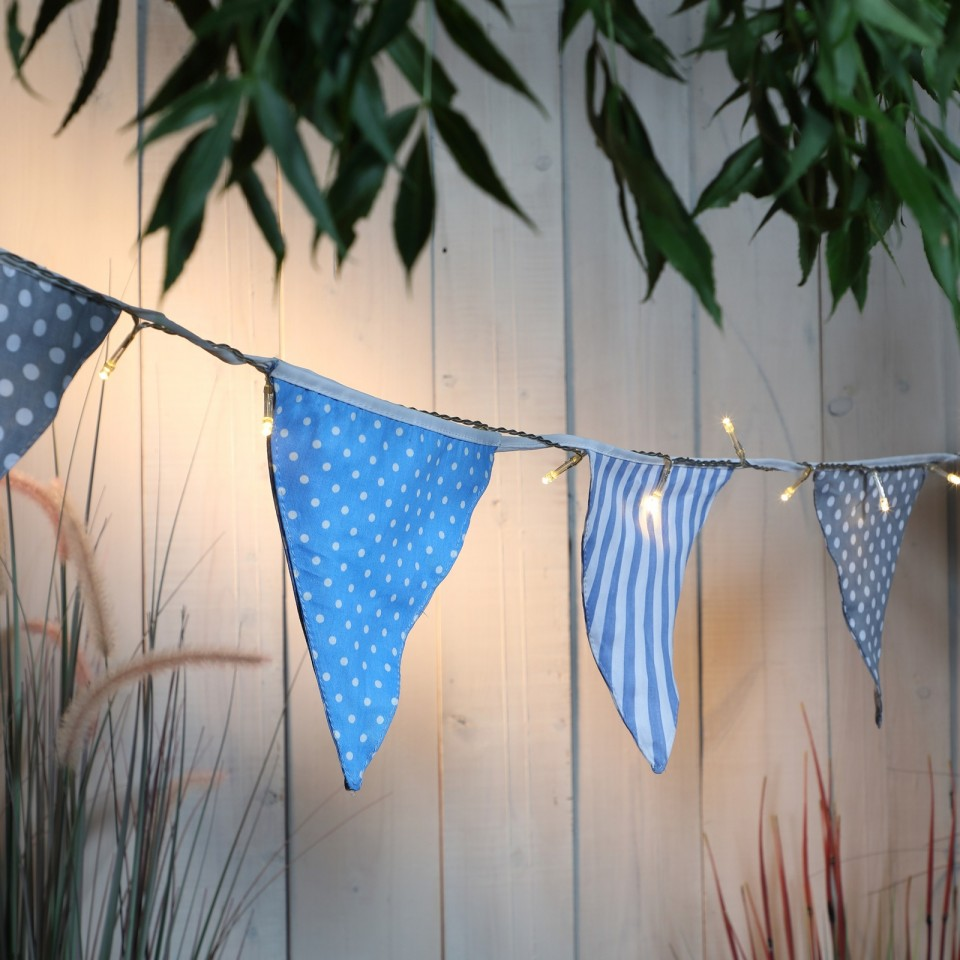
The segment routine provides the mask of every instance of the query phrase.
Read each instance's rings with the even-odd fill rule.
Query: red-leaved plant
[[[777,885],[781,902],[779,940],[775,941],[775,926],[772,918],[770,885],[767,874],[763,829],[766,780],[761,791],[758,843],[759,851],[762,917],[748,886],[742,888],[748,936],[749,954],[745,950],[737,934],[725,901],[713,853],[706,835],[704,839],[714,878],[730,956],[736,960],[775,960],[775,942],[783,943],[787,960],[808,957],[812,960],[850,960],[848,918],[845,906],[840,845],[840,821],[830,802],[830,780],[824,778],[809,722],[804,709],[803,716],[810,743],[817,783],[823,852],[825,898],[830,942],[822,944],[814,902],[808,844],[807,761],[804,757],[804,791],[801,862],[803,901],[803,942],[797,943],[794,937],[793,914],[777,817],[771,817]],[[934,918],[935,903],[934,830],[934,783],[932,765],[928,758],[930,789],[929,833],[927,847],[925,913],[925,951],[919,956],[928,960],[959,960],[957,890],[954,881],[956,830],[956,808],[952,781],[950,793],[950,829],[938,932]],[[913,960],[911,942],[917,931],[911,931],[910,898],[912,878],[907,878],[904,902],[904,959]],[[891,941],[881,953],[886,957],[894,957],[894,947]]]

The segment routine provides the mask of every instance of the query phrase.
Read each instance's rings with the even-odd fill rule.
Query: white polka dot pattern
[[[0,268],[0,477],[12,468],[52,421],[63,392],[82,363],[100,344],[116,321],[120,309],[101,302],[91,290],[87,295],[60,285],[53,274],[48,280],[5,263]]]
[[[273,377],[276,399],[274,430],[270,442],[274,492],[302,623],[348,789],[359,789],[365,769],[384,737],[398,704],[401,658],[406,637],[459,554],[474,507],[488,484],[496,446],[466,441],[360,408]]]
[[[876,693],[876,720],[878,727],[882,720],[882,699],[879,668],[884,617],[891,584],[906,524],[925,477],[925,471],[920,468],[876,470],[891,508],[885,514],[880,508],[879,490],[867,471],[818,470],[815,474],[814,502],[828,551],[836,566],[844,615],[849,629],[874,680]]]

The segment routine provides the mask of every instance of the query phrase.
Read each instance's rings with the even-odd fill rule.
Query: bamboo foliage
[[[677,13],[696,17],[702,26],[696,49],[677,54],[659,37],[635,0],[562,0],[559,22],[548,24],[564,47],[578,28],[589,27],[584,86],[587,116],[598,148],[609,162],[625,234],[647,276],[650,294],[668,264],[684,278],[717,324],[721,319],[710,245],[696,220],[750,194],[769,203],[764,220],[782,212],[797,225],[800,283],[805,283],[823,246],[834,305],[850,291],[862,311],[873,254],[879,249],[891,255],[906,210],[919,227],[930,271],[960,324],[960,202],[948,171],[960,154],[948,117],[957,100],[960,59],[960,7],[945,0],[804,0],[758,5],[739,0],[684,0]],[[430,140],[434,131],[461,171],[476,187],[529,223],[459,101],[457,85],[434,51],[439,31],[488,78],[505,85],[545,114],[537,95],[490,37],[485,19],[489,11],[500,30],[513,26],[504,0],[355,0],[331,5],[302,0],[172,0],[188,31],[182,58],[160,84],[135,121],[144,125],[141,148],[174,134],[191,134],[168,170],[145,232],[166,231],[165,290],[178,279],[199,238],[208,199],[222,181],[240,191],[279,268],[287,248],[279,216],[255,167],[262,154],[272,155],[314,224],[314,246],[325,236],[343,261],[393,168],[401,173],[393,220],[395,247],[408,273],[432,236],[436,199]],[[723,55],[730,84],[717,111],[742,107],[743,143],[734,145],[692,209],[682,200],[626,84],[622,65],[630,61],[680,83],[693,57]],[[107,70],[119,18],[119,1],[100,2],[86,62],[62,127],[86,104]],[[72,0],[43,0],[31,29],[22,26],[19,0],[12,0],[7,17],[7,48],[23,82],[31,54]],[[327,174],[316,173],[305,145],[305,127],[330,146]],[[396,70],[408,85],[408,103],[391,110],[384,95],[384,76]]]

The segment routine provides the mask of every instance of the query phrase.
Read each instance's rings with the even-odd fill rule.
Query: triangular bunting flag
[[[832,469],[817,469],[814,479],[814,502],[827,549],[836,566],[845,621],[875,682],[876,724],[882,723],[882,696],[879,671],[883,624],[889,592],[906,524],[926,474],[922,467],[855,471]],[[880,509],[884,499],[887,510]]]
[[[499,437],[390,404],[334,384],[341,398],[286,381],[275,371],[271,379],[276,392],[273,435],[270,444],[275,498],[301,619],[347,787],[358,790],[367,765],[382,742],[398,705],[401,657],[408,634],[459,554],[475,506],[488,484]]]
[[[0,477],[12,468],[53,420],[65,389],[85,359],[98,347],[115,323],[120,312],[120,306],[0,250]]]
[[[732,468],[650,464],[590,451],[591,483],[583,540],[583,596],[588,635],[593,653],[623,720],[655,772],[664,771],[675,737],[679,700],[673,670],[673,629],[684,569],[695,538],[714,499],[732,473]]]

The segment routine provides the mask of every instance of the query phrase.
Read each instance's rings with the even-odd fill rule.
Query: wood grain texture
[[[685,575],[674,635],[674,668],[681,700],[677,736],[666,772],[655,776],[633,741],[598,670],[583,627],[579,561],[576,566],[576,690],[578,902],[579,956],[622,958],[642,956],[701,955],[700,804],[700,745],[697,596],[698,564],[694,554]],[[657,450],[672,454],[693,450],[697,438],[695,312],[692,295],[668,269],[651,300],[646,301],[646,280],[628,245],[620,219],[609,166],[597,150],[583,108],[583,48],[588,31],[581,31],[566,54],[564,65],[566,142],[565,173],[568,202],[567,271],[571,333],[572,425],[577,433],[634,449]],[[681,196],[689,196],[688,88],[639,67],[627,67],[625,60],[617,64],[644,117],[662,165],[668,170]],[[571,536],[577,561],[589,489],[589,469],[584,465],[571,475],[576,497],[576,521]],[[647,11],[654,25],[678,48],[690,46],[689,23],[664,11]]]
[[[929,792],[925,758],[930,757],[937,775],[938,837],[948,831],[948,771],[951,746],[948,569],[949,529],[946,517],[950,490],[940,477],[930,473],[906,528],[886,614],[881,663],[885,719],[881,731],[873,723],[873,685],[836,603],[828,620],[831,740],[838,804],[845,821],[843,841],[851,908],[857,918],[876,915],[890,897],[902,905],[906,877],[924,872]],[[883,256],[875,256],[866,313],[862,317],[844,301],[824,329],[825,446],[828,457],[880,456],[949,448],[955,427],[951,398],[958,371],[957,338],[939,289],[930,281],[915,230],[908,228],[896,253],[897,268]],[[919,896],[912,914],[920,925],[922,905]],[[828,574],[829,590],[836,590],[836,579]]]
[[[437,677],[439,606],[436,598],[407,639],[402,661],[400,702],[388,735],[367,770],[360,793],[347,794],[293,601],[288,587],[288,657],[292,672],[299,670],[292,687],[290,740],[291,850],[291,956],[311,955],[322,942],[324,958],[438,956],[441,951],[441,916]],[[348,385],[404,405],[434,409],[430,259],[425,255],[408,285],[393,246],[391,223],[396,181],[392,176],[371,217],[360,226],[358,239],[338,275],[331,246],[323,244],[315,261],[309,257],[312,229],[292,192],[283,186],[283,213],[291,250],[283,274],[283,358]],[[398,103],[410,97],[404,86],[394,78],[386,90],[388,98]],[[319,172],[327,161],[317,148],[312,155]]]
[[[188,678],[192,735],[205,745],[198,764],[211,763],[217,736],[229,714],[230,727],[224,758],[225,779],[211,826],[211,853],[205,873],[214,881],[251,801],[254,828],[234,896],[272,881],[230,943],[245,955],[266,955],[286,950],[285,888],[283,878],[285,831],[282,711],[284,704],[281,559],[260,422],[263,378],[249,367],[227,367],[182,341],[149,332],[141,335],[143,400],[143,498],[147,593],[154,577],[162,573],[171,602],[161,627],[165,643],[176,643],[181,609],[187,613],[186,643],[252,650],[269,658],[265,667],[240,672],[200,671]],[[271,258],[236,190],[209,204],[199,244],[181,279],[162,301],[164,312],[204,337],[262,356],[277,353],[279,322]],[[146,29],[147,98],[181,55],[188,36],[174,7],[151,4]],[[163,239],[152,236],[144,245],[142,269],[144,302],[158,303],[163,273]],[[144,216],[148,217],[175,144],[160,143],[146,154],[144,169]]]
[[[812,504],[812,483],[785,505],[778,494],[794,477],[748,471],[737,472],[719,498],[700,539],[702,563],[703,793],[702,827],[714,849],[722,883],[739,917],[738,888],[747,882],[759,897],[757,838],[761,786],[767,777],[766,812],[779,817],[792,877],[798,880],[804,754],[808,748],[800,707],[805,705],[821,748],[825,750],[824,587],[822,575],[823,545]],[[700,329],[699,403],[703,456],[730,456],[733,451],[719,421],[728,414],[749,457],[818,458],[820,451],[820,336],[816,276],[800,288],[794,225],[777,216],[753,238],[765,210],[757,204],[745,202],[702,219],[714,252],[719,300],[725,312],[722,333],[704,315]],[[729,89],[725,64],[717,57],[698,59],[693,75],[694,125],[692,136],[696,191],[702,190],[718,170],[718,159],[740,145],[739,111],[712,116]],[[706,957],[719,956],[726,950],[712,882],[705,886]]]
[[[398,714],[357,795],[346,793],[285,576],[259,425],[261,376],[221,365],[184,343],[145,333],[107,384],[97,466],[95,519],[120,633],[135,646],[155,560],[173,529],[167,584],[185,581],[168,609],[164,640],[173,643],[184,606],[188,639],[268,652],[270,667],[237,678],[227,769],[212,850],[223,850],[274,730],[290,676],[288,754],[274,744],[249,874],[272,869],[289,827],[289,876],[267,890],[239,947],[245,957],[606,958],[728,956],[701,836],[709,834],[731,908],[744,881],[758,894],[756,834],[761,783],[768,777],[767,812],[779,815],[790,876],[798,876],[806,704],[821,759],[833,762],[855,957],[877,945],[883,913],[923,865],[928,797],[926,754],[937,770],[938,837],[947,833],[947,765],[957,742],[957,507],[944,483],[930,476],[908,526],[888,610],[882,664],[887,716],[881,732],[873,726],[872,683],[842,619],[837,586],[806,484],[786,506],[777,497],[791,477],[739,471],[716,501],[686,572],[675,632],[675,667],[681,698],[678,735],[666,773],[654,776],[621,722],[585,639],[577,559],[590,482],[586,464],[545,488],[539,478],[563,459],[557,451],[498,455],[492,483],[477,508],[463,554],[407,641]],[[280,205],[290,253],[278,284],[266,249],[235,196],[212,202],[198,251],[162,309],[202,335],[287,360],[391,401],[543,433],[565,429],[631,448],[730,456],[719,417],[731,414],[748,455],[844,459],[955,448],[959,341],[909,226],[894,269],[878,256],[864,317],[844,301],[833,316],[818,275],[800,289],[794,227],[776,218],[750,241],[764,211],[747,202],[705,217],[726,324],[719,332],[669,270],[651,300],[621,227],[613,182],[584,119],[583,30],[560,60],[557,0],[510,3],[514,27],[505,27],[493,5],[476,0],[469,6],[522,70],[550,117],[483,77],[438,33],[438,51],[508,186],[538,226],[535,233],[480,194],[433,141],[439,203],[436,236],[407,283],[392,244],[393,179],[340,272],[327,244],[311,257],[312,226],[272,166],[260,171]],[[163,244],[154,238],[136,263],[137,172],[124,123],[136,112],[136,11],[126,7],[107,85],[60,139],[50,140],[80,66],[74,39],[89,37],[92,12],[78,5],[40,51],[29,77],[54,102],[37,103],[14,89],[0,110],[11,136],[0,154],[0,244],[114,295],[158,304]],[[683,197],[691,201],[740,139],[738,119],[710,116],[727,91],[723,64],[704,56],[684,87],[620,62],[663,163]],[[67,394],[55,431],[61,452],[80,424],[75,470],[87,471],[99,385],[93,360]],[[185,35],[170,4],[148,4],[148,86],[181,54]],[[200,672],[188,680],[197,729],[217,730],[227,709],[229,677]],[[643,3],[646,14],[677,50],[690,49],[697,22]],[[172,147],[157,146],[145,165],[146,214]],[[24,461],[40,477],[53,473],[53,437],[47,434]],[[387,94],[397,104],[412,94],[394,77]],[[310,141],[317,172],[325,170],[324,148]]]
[[[543,487],[540,477],[564,457],[555,450],[547,454],[499,455],[488,490],[475,512],[471,532],[458,563],[443,588],[441,677],[445,955],[461,957],[514,956],[563,958],[573,956],[569,663],[567,606],[566,505],[562,487]],[[435,152],[439,202],[435,250],[435,385],[439,408],[500,425],[520,424],[540,434],[564,427],[564,353],[560,130],[511,92],[484,80],[445,43],[438,40],[438,54],[449,64],[462,89],[463,107],[474,121],[508,187],[537,225],[537,233],[466,185],[439,143]],[[516,6],[509,31],[491,8],[476,9],[484,25],[512,59],[524,64],[535,90],[552,116],[558,115],[559,87],[556,59],[559,6],[553,1]]]

